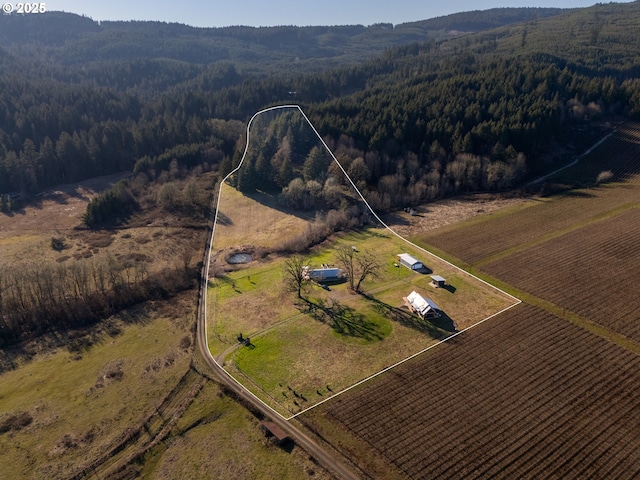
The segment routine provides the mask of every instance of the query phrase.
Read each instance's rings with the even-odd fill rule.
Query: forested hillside
[[[581,10],[531,9],[497,9],[396,26],[297,27],[205,29],[153,22],[94,22],[86,18],[57,13],[38,16],[0,16],[0,161],[0,193],[28,197],[54,184],[122,170],[142,171],[153,178],[174,159],[186,167],[204,163],[229,169],[237,146],[243,143],[243,123],[260,108],[281,102],[301,104],[348,168],[356,159],[375,207],[384,208],[425,201],[455,192],[509,189],[527,177],[554,167],[619,120],[640,115],[640,3],[600,5]],[[468,31],[499,25],[493,29],[462,35],[441,36],[449,30]],[[354,61],[386,48],[383,54],[359,64]],[[335,61],[336,68],[323,68]],[[252,70],[270,74],[253,75]]]
[[[52,63],[68,66],[83,66],[105,62],[118,62],[152,58],[169,59],[202,66],[223,60],[239,65],[243,71],[276,73],[283,68],[305,71],[325,69],[330,66],[359,63],[365,58],[380,54],[386,48],[416,41],[444,38],[456,35],[456,31],[475,32],[516,22],[529,21],[555,15],[563,11],[557,8],[504,8],[479,12],[461,13],[424,21],[404,24],[379,23],[368,26],[348,25],[297,27],[293,26],[261,27],[233,26],[221,28],[197,28],[175,23],[106,21],[96,22],[86,17],[58,12],[51,12],[40,15],[0,15],[0,45],[12,48],[19,52],[30,52],[32,58],[45,58]]]

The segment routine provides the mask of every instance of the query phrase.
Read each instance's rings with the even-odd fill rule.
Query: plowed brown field
[[[519,288],[569,310],[640,342],[640,297],[637,293],[640,280],[640,208],[633,208],[625,212],[518,252],[483,266],[483,270]]]
[[[524,244],[541,240],[557,232],[594,219],[622,206],[638,202],[640,198],[640,181],[615,188],[597,188],[569,192],[561,196],[536,200],[503,214],[497,214],[490,218],[483,218],[481,223],[472,222],[465,226],[455,225],[447,229],[436,230],[421,237],[420,240],[435,246],[471,264],[478,262],[486,258]]]
[[[356,437],[355,442],[362,442],[411,478],[637,478],[640,473],[640,400],[637,394],[640,383],[640,358],[543,310],[522,304],[475,328],[352,392],[325,405],[308,420],[320,430],[327,419],[344,427]]]

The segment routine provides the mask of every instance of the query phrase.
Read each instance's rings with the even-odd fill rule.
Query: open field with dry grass
[[[221,187],[221,192],[215,236],[212,249],[216,251],[247,244],[266,248],[271,248],[282,245],[284,236],[295,236],[305,231],[309,223],[313,219],[315,212],[307,215],[301,216],[279,206],[276,197],[259,193],[255,193],[250,196],[243,194],[234,188],[225,183]],[[256,208],[256,206],[264,206],[269,208]]]
[[[349,393],[303,415],[302,420],[332,439],[355,458],[368,463],[371,456],[382,456],[393,466],[387,471],[377,471],[378,478],[389,478],[402,472],[409,478],[541,478],[633,478],[640,474],[640,421],[635,413],[639,407],[636,391],[640,382],[640,357],[535,307],[521,305],[420,356]]]
[[[441,232],[444,227],[479,217],[496,214],[508,208],[515,209],[531,202],[529,196],[518,196],[483,194],[470,194],[457,197],[439,200],[415,207],[415,215],[406,212],[400,211],[382,215],[382,220],[396,232],[405,238],[416,238],[432,230],[440,229]]]
[[[130,175],[129,173],[122,173],[108,176],[100,177],[73,184],[61,185],[52,190],[44,192],[31,203],[23,208],[8,215],[0,213],[0,240],[10,238],[17,239],[22,235],[43,234],[55,235],[59,231],[72,229],[80,222],[89,201],[100,192],[112,186],[120,180]]]
[[[190,254],[191,260],[202,241],[203,232],[190,228],[184,228],[179,220],[172,215],[163,215],[160,221],[138,221],[123,228],[88,230],[82,224],[82,217],[89,201],[101,191],[111,186],[126,175],[120,174],[89,180],[75,184],[61,186],[45,194],[33,203],[10,215],[0,214],[0,267],[11,268],[31,264],[54,263],[67,264],[92,258],[110,256],[119,261],[142,261],[146,263],[149,271],[156,271],[168,264],[181,266],[185,255]],[[55,237],[63,242],[62,248],[54,249],[50,240]]]
[[[273,478],[297,479],[308,477],[331,478],[300,449],[283,450],[267,441],[256,417],[194,368],[193,333],[195,323],[196,291],[170,292],[171,298],[142,302],[104,318],[94,318],[85,326],[68,329],[55,329],[0,349],[0,478],[176,478],[260,476],[260,471]],[[8,272],[37,272],[46,267],[56,271],[81,272],[84,264],[94,273],[99,265],[120,265],[127,283],[133,282],[134,270],[130,265],[145,266],[138,271],[148,276],[165,272],[183,272],[200,260],[208,220],[161,211],[155,206],[155,193],[149,190],[129,222],[112,229],[90,230],[81,227],[82,217],[89,199],[122,177],[114,176],[61,187],[38,198],[37,202],[10,216],[0,215],[0,270],[9,278]],[[206,175],[196,180],[205,193],[212,177]],[[62,239],[63,248],[53,249],[51,238]],[[93,283],[97,278],[84,278]]]
[[[140,477],[165,480],[195,478],[275,478],[285,480],[297,480],[303,478],[326,480],[334,478],[320,467],[303,451],[297,448],[283,449],[267,439],[260,429],[259,420],[231,398],[221,393],[217,385],[209,380],[177,423],[169,442],[161,442],[144,457],[145,465]]]
[[[70,344],[32,354],[28,362],[0,376],[0,439],[2,478],[45,478],[57,479],[94,477],[99,478],[195,478],[201,477],[228,478],[270,477],[295,480],[308,477],[324,479],[331,478],[301,450],[286,451],[269,442],[260,429],[259,420],[243,406],[227,395],[212,381],[190,368],[193,353],[192,336],[192,321],[193,295],[184,294],[181,298],[133,310],[110,320],[104,330],[94,327]],[[83,345],[79,351],[73,345]]]
[[[30,357],[29,361],[0,375],[0,419],[4,420],[19,412],[26,412],[32,419],[29,425],[0,435],[0,448],[2,452],[2,471],[6,478],[66,478],[84,467],[121,440],[126,433],[154,410],[187,370],[191,355],[191,341],[180,344],[182,338],[190,338],[190,318],[184,316],[183,310],[189,307],[191,296],[182,296],[172,308],[158,304],[158,310],[143,306],[112,318],[104,331],[95,328],[69,339],[54,349],[47,349]]]

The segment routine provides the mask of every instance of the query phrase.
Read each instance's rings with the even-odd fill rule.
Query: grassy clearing
[[[41,355],[15,370],[4,373],[0,378],[0,412],[9,414],[20,411],[27,411],[34,421],[22,430],[0,436],[0,448],[3,452],[3,474],[8,478],[42,477],[61,478],[95,458],[133,424],[137,422],[154,407],[173,386],[188,367],[189,353],[179,347],[178,341],[186,332],[184,324],[168,318],[144,318],[137,324],[118,323],[119,333],[114,337],[107,336],[80,353],[61,349]]]
[[[383,228],[370,228],[363,231],[340,235],[305,254],[305,263],[315,268],[325,264],[339,267],[336,249],[342,246],[355,247],[358,252],[374,252],[382,265],[379,277],[366,280],[361,286],[366,295],[356,295],[349,291],[346,283],[331,285],[328,290],[310,284],[300,299],[284,288],[283,268],[286,257],[271,255],[233,268],[212,278],[208,299],[210,350],[216,355],[227,354],[226,367],[257,395],[285,415],[302,410],[370,375],[421,350],[454,332],[467,327],[512,304],[513,300],[428,253],[410,245]],[[241,196],[241,208],[235,204],[231,230],[216,229],[218,239],[228,233],[244,231],[240,222],[276,216],[284,219],[283,212],[272,213],[270,207]],[[402,299],[414,290],[431,299],[446,313],[439,319],[427,322],[409,312]],[[428,269],[420,274],[395,264],[399,253],[409,253],[423,262]],[[444,276],[450,285],[446,290],[431,287],[430,273]],[[218,248],[231,249],[238,247],[228,237],[218,240]],[[262,238],[249,237],[252,245],[261,246],[274,239],[268,235]],[[237,340],[238,333],[251,338],[251,347],[241,346]],[[242,215],[244,208],[253,212],[245,219]],[[225,203],[220,212],[230,211]],[[232,191],[231,198],[241,195]]]
[[[209,478],[275,478],[287,480],[296,480],[304,478],[325,479],[333,478],[312,462],[304,452],[294,447],[290,453],[283,449],[270,443],[264,436],[259,427],[259,421],[229,397],[220,394],[218,387],[209,381],[186,412],[179,425],[179,429],[168,442],[161,444],[145,457],[145,467],[140,477],[158,479]]]
[[[234,343],[239,333],[251,336],[272,326],[298,313],[289,298],[290,294],[283,290],[282,260],[267,261],[233,272],[229,272],[223,276],[212,280],[208,294],[208,311],[210,315],[210,350],[215,354]]]
[[[83,230],[63,232],[56,234],[47,233],[18,235],[6,238],[0,238],[0,267],[15,268],[35,263],[41,264],[46,263],[54,264],[65,262],[69,264],[94,257],[103,257],[110,256],[119,261],[144,261],[148,266],[148,272],[159,271],[168,265],[174,268],[182,268],[183,253],[190,249],[197,251],[196,244],[201,241],[202,233],[179,228],[163,227],[154,228],[140,227],[132,227],[124,230],[83,231]],[[58,252],[51,247],[51,237],[61,238],[65,246]]]
[[[275,197],[257,193],[250,196],[245,195],[227,184],[222,184],[219,210],[213,247],[214,251],[223,249],[228,247],[248,244],[267,248],[281,245],[284,234],[291,236],[304,232],[309,222],[314,217],[295,215],[291,212],[280,207]]]

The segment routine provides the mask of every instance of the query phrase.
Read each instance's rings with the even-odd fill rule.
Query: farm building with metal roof
[[[317,282],[339,282],[344,280],[344,275],[343,271],[339,268],[330,268],[310,269],[306,266],[304,270],[305,274],[305,278]]]
[[[290,438],[276,423],[264,420],[261,424],[261,427],[267,436],[273,436],[280,445],[288,441]]]
[[[398,262],[403,265],[412,270],[421,270],[423,267],[423,263],[412,256],[406,253],[402,253],[397,255]]]
[[[404,300],[409,308],[423,318],[436,318],[440,316],[440,309],[434,302],[427,298],[423,297],[415,291],[412,291]]]

